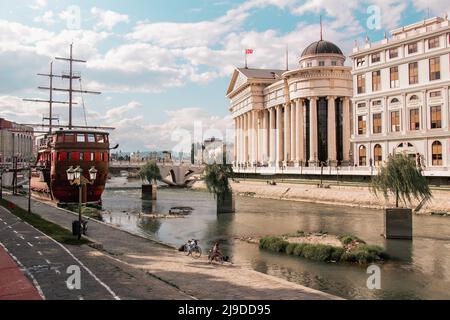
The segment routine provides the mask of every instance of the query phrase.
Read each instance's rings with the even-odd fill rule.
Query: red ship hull
[[[39,169],[33,173],[31,181],[31,189],[34,195],[46,198],[61,204],[78,203],[80,199],[79,187],[70,183],[67,179],[67,171],[70,167],[83,169],[83,174],[85,178],[89,179],[89,171],[93,166],[98,171],[96,180],[90,185],[84,185],[82,189],[82,203],[101,203],[101,197],[103,193],[108,176],[109,164],[109,133],[101,132],[64,130],[60,130],[51,135],[46,136],[43,140],[38,155],[36,164]]]

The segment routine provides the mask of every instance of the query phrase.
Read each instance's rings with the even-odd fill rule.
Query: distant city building
[[[319,40],[308,46],[301,55],[298,68],[290,71],[278,70],[238,68],[234,72],[226,94],[230,101],[230,111],[234,120],[236,131],[234,153],[234,165],[241,167],[291,167],[348,164],[351,159],[350,135],[351,131],[351,116],[350,99],[352,95],[352,83],[351,68],[343,65],[346,59],[339,47],[329,41]]]
[[[360,167],[379,166],[391,154],[397,152],[405,152],[416,158],[418,163],[425,168],[425,173],[431,175],[449,175],[450,164],[449,99],[450,71],[449,59],[450,47],[450,25],[447,19],[436,17],[393,30],[391,38],[387,38],[378,43],[368,43],[355,47],[351,56],[353,63],[353,107],[354,111],[352,139],[354,146],[355,163]]]
[[[0,162],[4,162],[9,163],[13,161],[13,157],[16,156],[19,162],[25,161],[29,161],[35,157],[34,146],[34,136],[32,127],[25,126],[0,118]]]

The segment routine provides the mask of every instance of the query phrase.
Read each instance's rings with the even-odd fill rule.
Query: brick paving
[[[209,265],[205,257],[195,261],[172,248],[141,237],[109,225],[91,220],[88,225],[88,236],[102,245],[103,250],[96,253],[116,263],[124,264],[134,270],[144,270],[150,279],[159,279],[160,285],[168,285],[181,291],[187,297],[193,297],[199,299],[215,299],[234,300],[238,299],[271,300],[339,299],[338,297],[267,275],[236,265]],[[32,211],[46,219],[69,229],[76,215],[48,204],[32,200]],[[27,199],[22,197],[7,196],[6,199],[13,202],[22,207],[26,207]],[[91,257],[90,265],[93,269],[97,262],[97,257]],[[160,299],[171,299],[171,296],[161,296]],[[101,265],[106,260],[101,260],[98,267],[101,271]],[[81,246],[78,251],[86,250]]]

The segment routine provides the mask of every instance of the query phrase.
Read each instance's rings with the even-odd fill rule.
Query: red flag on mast
[[[253,54],[254,52],[254,50],[252,49],[246,49],[245,51],[246,55]]]

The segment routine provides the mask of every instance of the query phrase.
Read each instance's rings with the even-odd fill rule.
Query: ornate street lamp
[[[82,217],[81,213],[82,203],[82,195],[83,187],[89,185],[93,185],[97,177],[97,169],[93,166],[89,171],[89,180],[83,176],[83,170],[79,165],[74,170],[72,165],[66,172],[67,174],[67,178],[71,185],[76,185],[79,189],[79,206],[78,211],[79,215],[78,224],[78,240],[82,239],[81,238],[82,230]]]

